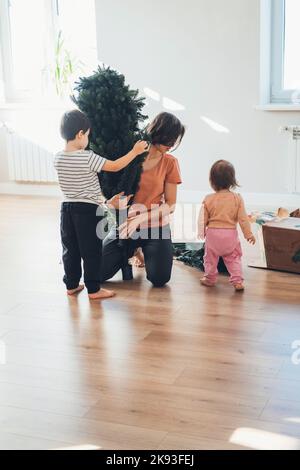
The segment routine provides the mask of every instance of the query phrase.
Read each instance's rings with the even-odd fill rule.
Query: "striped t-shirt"
[[[56,154],[54,164],[58,174],[59,185],[67,202],[83,202],[96,204],[100,204],[103,200],[102,194],[98,177],[98,174],[102,169],[106,161],[107,160],[91,151],[82,150],[84,151],[67,152],[63,151]]]

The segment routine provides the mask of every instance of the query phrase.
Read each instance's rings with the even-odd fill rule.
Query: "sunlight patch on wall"
[[[154,100],[155,101],[160,101],[160,94],[157,92],[151,89],[146,87],[145,89],[144,87],[144,92],[146,95],[148,97]]]
[[[234,432],[230,438],[230,443],[246,447],[251,449],[262,450],[300,450],[300,441],[298,439],[280,434],[273,433],[256,429],[246,428],[239,428]]]
[[[300,424],[300,417],[295,417],[293,418],[287,418],[284,420],[290,423]]]
[[[143,90],[146,96],[157,102],[161,102],[164,109],[168,111],[183,111],[186,109],[185,106],[170,98],[166,97],[162,97],[160,93],[150,88],[146,87]]]
[[[201,120],[214,130],[217,132],[222,133],[226,133],[226,134],[230,133],[230,130],[224,126],[216,122],[205,116],[201,116]]]
[[[168,110],[171,111],[181,111],[185,110],[185,107],[179,103],[169,98],[165,97],[163,99],[163,107]]]

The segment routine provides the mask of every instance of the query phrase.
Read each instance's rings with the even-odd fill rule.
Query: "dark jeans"
[[[102,248],[102,239],[98,238],[96,231],[98,223],[103,219],[102,215],[96,215],[97,209],[99,210],[97,205],[86,203],[70,203],[64,202],[61,208],[61,237],[63,249],[63,261],[65,274],[64,281],[69,291],[78,287],[82,274],[82,268],[81,263],[83,259],[84,277],[84,281],[89,293],[96,293],[100,288]]]
[[[173,251],[170,228],[168,226],[159,230],[159,235],[155,239],[151,238],[151,232],[147,230],[147,237],[143,236],[135,240],[131,239],[127,241],[128,258],[132,257],[136,248],[141,247],[145,258],[145,264],[147,279],[156,287],[162,287],[170,281],[173,263]],[[104,239],[102,258],[102,282],[106,281],[112,278],[124,265],[124,249],[120,246],[119,241],[115,239],[110,234]]]

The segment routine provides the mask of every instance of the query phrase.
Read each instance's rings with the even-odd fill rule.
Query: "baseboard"
[[[61,193],[58,185],[54,184],[33,184],[10,182],[0,183],[0,194],[13,195],[39,196],[48,197],[60,197]]]

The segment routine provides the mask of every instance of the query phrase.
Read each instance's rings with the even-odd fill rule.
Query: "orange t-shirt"
[[[136,211],[141,212],[141,206],[137,207],[137,205],[143,205],[149,211],[151,210],[151,206],[155,205],[159,206],[164,203],[164,198],[165,184],[169,183],[178,185],[182,183],[180,171],[178,162],[176,158],[169,154],[163,156],[157,165],[151,169],[142,171],[142,173],[138,191],[135,195],[134,200],[129,212],[129,216],[133,216]],[[169,223],[169,217],[165,217],[159,221],[159,225],[165,225]],[[154,226],[152,222],[150,226]]]

